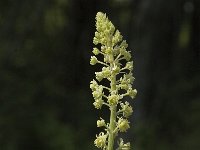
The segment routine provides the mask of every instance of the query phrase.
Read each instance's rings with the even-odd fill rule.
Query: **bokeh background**
[[[95,16],[98,11],[105,12],[120,31],[129,44],[129,48],[132,52],[135,66],[134,73],[135,79],[134,86],[138,91],[137,98],[131,102],[134,107],[134,115],[131,119],[132,127],[125,136],[133,145],[133,149],[140,150],[200,150],[200,144],[200,20],[200,0],[194,0],[31,0],[0,0],[0,150],[95,150],[93,143],[95,136],[99,131],[96,127],[96,120],[102,115],[109,116],[109,112],[102,112],[95,109],[92,104],[93,100],[89,87],[89,83],[94,77],[94,72],[99,69],[89,65],[89,60],[92,53],[93,43],[92,43],[95,30]]]

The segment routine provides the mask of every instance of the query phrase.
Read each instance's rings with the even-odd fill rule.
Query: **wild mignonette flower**
[[[94,100],[93,104],[96,109],[100,109],[104,106],[108,107],[110,111],[110,119],[107,124],[104,119],[97,120],[97,127],[104,127],[104,131],[99,134],[94,142],[95,146],[104,150],[113,150],[114,148],[115,142],[119,132],[126,132],[130,127],[130,123],[128,119],[133,112],[133,110],[129,103],[123,99],[126,95],[134,99],[138,91],[132,87],[134,79],[132,72],[133,70],[133,62],[131,59],[131,52],[126,50],[128,46],[127,42],[123,38],[121,34],[107,17],[105,13],[98,12],[96,16],[96,30],[93,42],[96,46],[92,51],[95,56],[91,56],[90,65],[100,64],[104,66],[102,68],[99,72],[95,72],[96,77],[90,82],[90,86]],[[124,143],[123,139],[120,138],[120,140],[118,143],[119,146],[117,150],[130,150],[130,143]],[[110,84],[106,86],[99,83],[103,80],[107,80]],[[100,54],[104,57],[99,57]],[[99,56],[98,60],[96,56]]]
[[[98,61],[96,57],[95,56],[91,56],[90,64],[93,65],[95,65]]]
[[[97,127],[101,127],[106,126],[105,120],[102,119],[102,118],[99,120],[97,120]]]
[[[133,61],[129,62],[127,62],[125,68],[131,71],[133,70]]]
[[[129,123],[127,119],[119,118],[118,123],[117,121],[117,126],[120,132],[125,132],[130,128]]]
[[[96,135],[96,140],[94,142],[95,146],[99,148],[105,148],[106,146],[107,133],[105,136],[103,132],[101,132],[97,137]]]
[[[104,102],[102,99],[96,99],[94,103],[92,104],[94,105],[96,109],[101,109],[102,106]]]
[[[102,72],[95,72],[96,76],[96,79],[100,82],[104,77]]]
[[[130,88],[127,93],[128,93],[131,98],[135,98],[136,94],[137,94],[137,90],[135,89]]]
[[[122,109],[120,110],[123,114],[124,117],[127,118],[131,115],[132,115],[133,111],[132,107],[130,106],[128,102],[125,102],[125,105],[124,103],[120,103],[120,105]]]
[[[99,86],[97,82],[94,80],[93,79],[90,83],[90,87],[92,90],[93,91],[99,88],[97,87]]]
[[[93,48],[93,51],[92,52],[96,55],[98,55],[100,52],[98,48]]]

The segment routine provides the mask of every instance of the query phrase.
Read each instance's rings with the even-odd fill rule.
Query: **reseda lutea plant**
[[[104,132],[98,133],[100,134],[96,136],[96,140],[94,142],[95,146],[104,150],[113,150],[114,148],[115,140],[119,132],[126,132],[130,127],[130,123],[128,120],[133,111],[132,107],[128,104],[130,103],[122,99],[126,96],[130,96],[131,98],[135,98],[138,90],[132,88],[132,84],[134,80],[132,73],[133,67],[133,61],[131,61],[131,56],[130,51],[125,50],[128,46],[125,40],[122,40],[122,36],[118,29],[117,31],[111,21],[107,17],[105,13],[98,12],[96,16],[96,29],[95,36],[92,42],[96,45],[101,44],[100,50],[96,46],[93,50],[94,55],[103,55],[103,60],[101,61],[94,56],[91,56],[90,64],[94,65],[98,63],[103,65],[101,72],[95,72],[96,76],[96,80],[92,80],[90,83],[90,87],[95,101],[93,104],[96,109],[101,109],[103,105],[107,106],[110,110],[110,120],[108,124],[104,119],[100,118],[97,122],[97,127],[104,127]],[[117,150],[130,150],[130,143],[125,143],[121,137],[118,142],[119,148],[118,146]],[[100,85],[99,82],[104,79],[107,79],[111,85],[108,86]]]

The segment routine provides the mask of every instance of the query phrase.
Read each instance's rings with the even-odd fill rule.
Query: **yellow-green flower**
[[[100,98],[101,99],[96,99],[94,103],[92,104],[94,105],[96,109],[101,109],[102,106],[104,101]]]
[[[95,56],[91,56],[90,63],[91,65],[95,65],[98,61],[96,57]]]
[[[105,122],[105,120],[101,118],[100,120],[97,120],[97,127],[102,127],[106,125]]]
[[[95,146],[99,148],[104,148],[106,145],[107,133],[106,135],[102,132],[97,136],[96,137],[96,138],[94,142]]]
[[[128,93],[131,98],[135,98],[136,94],[137,94],[137,90],[135,89],[130,89],[129,88]]]
[[[123,103],[120,104],[123,112],[123,116],[127,118],[133,113],[133,109],[132,108],[126,100],[125,104]]]
[[[100,52],[98,48],[93,48],[93,51],[92,52],[96,55],[98,55]]]
[[[96,90],[98,87],[98,83],[94,80],[93,79],[90,83],[90,87],[92,91]]]
[[[129,123],[130,123],[127,119],[119,118],[118,123],[117,121],[119,131],[121,132],[125,132],[130,128]]]
[[[127,62],[125,68],[131,71],[133,70],[133,61],[129,61],[131,62]]]
[[[99,81],[101,81],[104,77],[102,72],[95,72],[96,76],[96,79]]]

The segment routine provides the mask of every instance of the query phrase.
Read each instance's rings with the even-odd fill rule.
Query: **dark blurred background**
[[[105,12],[120,31],[129,44],[129,48],[132,52],[135,66],[134,75],[136,79],[134,86],[138,91],[137,98],[131,102],[134,107],[134,115],[131,119],[132,127],[124,138],[130,141],[136,150],[200,150],[200,144],[200,20],[200,0],[195,0],[31,0],[0,0],[0,150],[95,150],[93,143],[96,134],[100,131],[96,127],[96,119],[110,114],[95,109],[92,104],[93,100],[89,84],[98,68],[89,65],[89,60],[92,53],[93,43],[92,43],[95,30],[95,16],[98,11]]]

